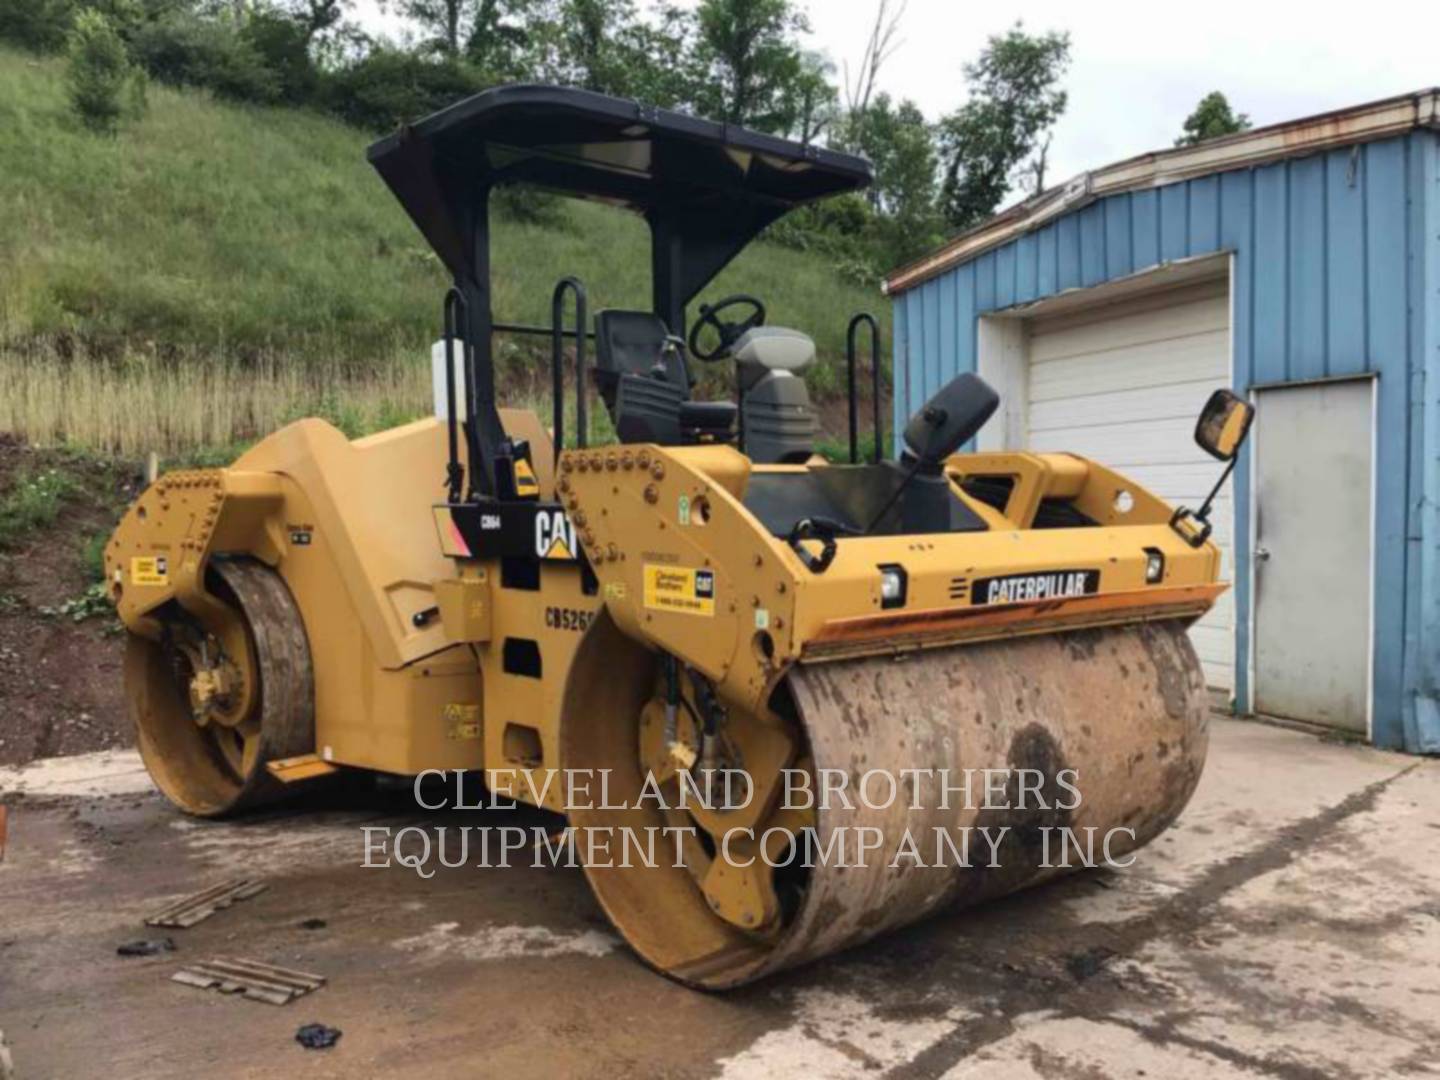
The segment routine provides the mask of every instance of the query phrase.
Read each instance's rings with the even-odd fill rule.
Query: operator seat
[[[815,344],[808,335],[785,327],[760,325],[750,328],[736,340],[731,353],[737,364],[745,452],[756,463],[804,463],[812,455],[817,426],[805,383],[799,376],[815,359]]]
[[[653,313],[613,309],[599,312],[595,318],[597,354],[595,380],[622,443],[650,442],[665,445],[731,440],[737,408],[731,402],[700,402],[689,399],[692,385],[683,357],[683,342],[671,335],[665,322]]]

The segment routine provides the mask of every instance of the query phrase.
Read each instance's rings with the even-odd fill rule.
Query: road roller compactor
[[[1102,464],[1064,453],[961,453],[997,406],[996,393],[969,373],[946,384],[902,429],[897,460],[881,460],[878,348],[871,348],[877,402],[874,460],[856,461],[856,336],[876,323],[863,315],[850,324],[851,463],[820,458],[804,373],[816,350],[804,333],[767,324],[763,299],[741,295],[700,307],[687,335],[686,308],[747,243],[792,208],[867,185],[871,166],[852,156],[578,90],[519,86],[488,90],[379,141],[368,156],[452,276],[435,353],[436,416],[352,441],[318,418],[298,421],[261,440],[229,467],[162,474],[128,510],[106,550],[107,581],[128,635],[124,673],[140,751],[159,789],[185,813],[219,817],[272,801],[349,770],[413,777],[435,770],[483,771],[491,793],[566,814],[590,884],[617,929],[646,963],[693,986],[722,989],[842,949],[946,908],[991,898],[1057,874],[1052,831],[1107,837],[1112,860],[1151,840],[1179,815],[1199,779],[1207,747],[1205,684],[1186,631],[1224,589],[1206,512],[1173,508]],[[489,194],[514,183],[633,209],[650,226],[652,310],[585,312],[584,286],[572,277],[556,286],[552,327],[497,322],[490,306]],[[546,333],[553,345],[553,418],[497,406],[492,354],[497,334]],[[1196,440],[1231,466],[1251,417],[1246,404],[1220,390],[1203,408]],[[582,839],[600,833],[675,838],[649,860]],[[737,401],[694,400],[700,363],[718,364]],[[619,441],[586,446],[590,393],[603,401]],[[985,827],[990,840],[963,859],[935,857]],[[605,778],[603,798],[576,799],[575,775]],[[564,400],[573,394],[578,432],[566,448]]]

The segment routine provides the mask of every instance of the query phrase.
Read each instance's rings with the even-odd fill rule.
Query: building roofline
[[[1429,89],[1220,137],[1194,146],[1149,152],[1085,173],[1004,210],[969,230],[958,234],[935,251],[891,271],[882,282],[883,292],[891,294],[907,290],[966,260],[1032,230],[1061,215],[1109,195],[1158,187],[1197,177],[1306,155],[1338,147],[1376,140],[1420,128],[1440,129],[1440,88]]]

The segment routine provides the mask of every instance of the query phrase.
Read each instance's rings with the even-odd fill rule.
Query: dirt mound
[[[140,485],[139,471],[121,463],[98,461],[67,452],[32,449],[10,436],[0,434],[0,505],[13,506],[21,487],[41,478],[53,494],[53,515],[42,510],[31,514],[24,529],[11,529],[0,552],[0,765],[22,764],[33,759],[131,745],[132,739],[121,688],[122,636],[109,612],[79,619],[86,592],[96,581],[87,551],[98,534],[107,534]]]

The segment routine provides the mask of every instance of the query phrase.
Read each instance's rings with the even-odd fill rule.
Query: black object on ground
[[[1116,954],[1113,950],[1102,945],[1066,956],[1066,969],[1077,982],[1085,980],[1099,973]]]
[[[342,1034],[342,1030],[317,1023],[307,1023],[298,1029],[295,1036],[297,1042],[307,1049],[324,1049],[334,1046]]]
[[[175,951],[176,947],[175,942],[169,937],[154,939],[142,939],[124,943],[117,947],[117,954],[124,957],[146,957]]]
[[[326,920],[319,918],[311,917],[303,920],[298,924],[300,928],[307,930],[317,930],[326,928],[328,924]]]

